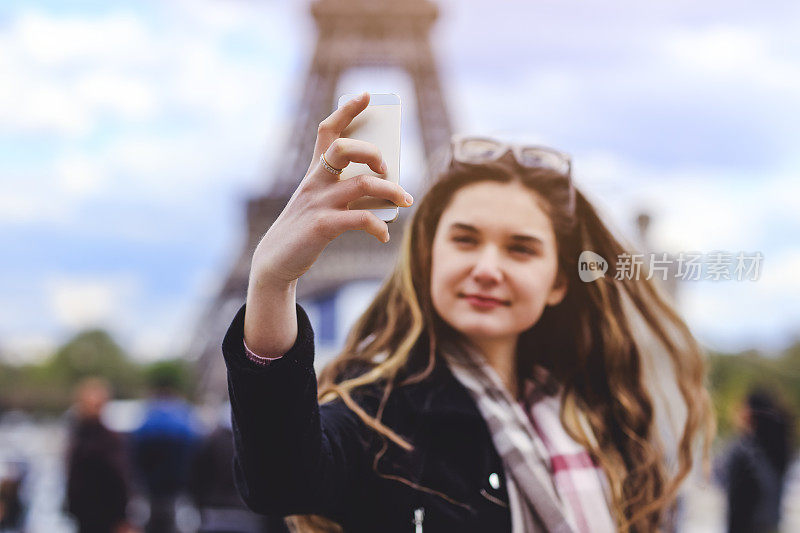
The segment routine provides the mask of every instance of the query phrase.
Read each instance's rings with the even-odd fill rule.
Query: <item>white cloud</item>
[[[18,333],[2,339],[2,344],[0,348],[0,355],[4,362],[12,364],[29,364],[43,361],[52,354],[57,347],[57,342],[52,336],[42,333],[33,332],[35,333],[23,334]]]
[[[0,321],[5,327],[0,336],[0,356],[6,361],[20,363],[42,360],[51,354],[63,342],[82,329],[94,327],[104,328],[137,361],[152,361],[160,358],[181,355],[188,345],[195,322],[199,317],[196,306],[206,304],[205,298],[190,295],[185,298],[166,298],[157,293],[147,292],[143,279],[136,272],[120,272],[111,274],[79,275],[50,274],[42,281],[40,291],[32,290],[34,296],[16,309],[0,307]],[[210,273],[206,272],[204,276],[195,275],[193,286],[206,284]],[[33,302],[37,294],[41,294],[42,302]],[[192,293],[204,293],[199,289]]]
[[[800,184],[794,175],[779,169],[771,171],[752,171],[715,167],[689,167],[666,169],[640,164],[617,153],[595,150],[576,154],[576,184],[607,207],[608,215],[624,226],[632,224],[634,217],[640,212],[646,212],[652,216],[651,244],[659,250],[671,252],[696,250],[706,252],[719,249],[753,251],[773,245],[782,238],[787,249],[797,249],[791,238],[792,227],[783,226],[785,235],[774,235],[776,220],[793,221],[800,227]]]
[[[119,73],[103,72],[93,72],[82,77],[75,83],[75,94],[77,98],[86,102],[91,102],[99,112],[113,113],[123,119],[138,119],[151,118],[157,110],[157,102],[156,87],[152,83]]]
[[[210,23],[217,18],[196,14],[227,10],[229,6],[194,2],[189,10],[196,15],[187,21],[183,13],[171,13],[175,20],[166,20],[157,25],[137,14],[122,12],[83,18],[58,16],[36,11],[23,11],[11,20],[8,31],[0,35],[4,58],[0,58],[0,79],[5,80],[0,90],[0,118],[5,131],[49,132],[77,138],[94,131],[103,119],[140,122],[157,119],[167,113],[181,113],[199,118],[212,129],[215,122],[231,124],[234,118],[268,109],[277,95],[270,55],[289,51],[281,39],[281,30],[266,32],[253,16],[254,8],[233,10],[238,13],[226,24]],[[245,48],[240,55],[224,49],[224,41],[236,28],[252,49]],[[285,60],[283,56],[274,55],[275,65]],[[162,16],[171,14],[169,8],[164,6]]]
[[[0,35],[0,46],[4,51],[0,64],[0,79],[5,80],[0,89],[0,131],[23,132],[47,132],[75,137],[88,134],[96,123],[98,113],[119,113],[123,119],[153,110],[154,97],[142,83],[121,73],[126,69],[139,68],[158,58],[153,37],[138,18],[129,13],[119,13],[93,18],[61,18],[35,11],[24,11],[11,21],[7,31]]]
[[[730,252],[763,253],[759,280],[686,282],[679,284],[679,307],[701,340],[710,348],[733,351],[751,347],[779,350],[795,335],[800,319],[800,250],[794,232],[800,225],[797,180],[781,171],[768,175],[752,175],[711,168],[703,168],[666,171],[642,167],[613,154],[598,152],[579,157],[582,163],[579,176],[591,176],[582,187],[602,206],[602,212],[619,227],[630,229],[634,217],[640,209],[649,212],[653,217],[649,243],[655,251],[708,253],[719,250]],[[795,221],[795,227],[775,224],[776,216],[782,221]]]
[[[134,358],[140,361],[152,361],[162,358],[179,356],[184,354],[193,331],[193,325],[189,325],[188,302],[176,302],[171,306],[160,302],[158,309],[150,309],[150,314],[146,323],[140,323],[134,333],[126,332],[130,338],[129,351]]]
[[[768,48],[764,36],[758,31],[752,28],[728,26],[714,26],[700,29],[682,30],[675,31],[666,36],[664,44],[665,50],[669,57],[683,65],[702,70],[710,74],[734,72],[740,72],[743,66],[750,66],[760,63],[768,53]]]
[[[687,173],[688,175],[667,177],[647,187],[640,193],[646,203],[655,206],[653,230],[655,239],[667,250],[682,251],[698,250],[705,252],[721,249],[736,251],[758,247],[760,226],[764,221],[752,212],[753,218],[741,216],[746,207],[742,202],[742,192],[735,186],[730,186],[725,179],[719,179],[708,175]],[[752,206],[756,210],[762,211],[765,206]]]
[[[89,195],[98,191],[106,177],[103,170],[98,164],[97,160],[83,153],[71,153],[56,161],[55,174],[58,184],[66,191],[82,196]],[[40,197],[43,196],[39,191]]]
[[[785,347],[785,342],[796,337],[800,321],[800,249],[765,256],[762,262],[760,279],[753,281],[688,282],[680,285],[681,307],[689,322],[707,345],[714,349],[734,351],[756,346],[769,350],[779,350]]]
[[[800,173],[800,165],[793,171],[782,172],[774,179],[757,182],[757,189],[760,193],[760,202],[769,209],[770,214],[784,217],[788,220],[796,220],[800,225],[800,180],[798,176]]]
[[[45,284],[50,311],[62,327],[73,330],[90,327],[105,326],[119,322],[119,318],[124,315],[127,309],[132,307],[143,289],[141,280],[135,273],[125,273],[121,274],[73,277],[57,274],[50,277]]]
[[[795,220],[800,209],[793,136],[782,134],[781,125],[790,121],[799,90],[795,29],[782,9],[719,9],[723,4],[670,3],[656,10],[632,1],[575,6],[556,2],[503,2],[489,13],[454,0],[445,2],[435,33],[448,103],[456,128],[530,138],[575,152],[576,178],[622,229],[630,229],[637,208],[648,207],[653,213],[653,245],[662,248],[756,248],[775,219]],[[51,224],[67,235],[104,234],[124,243],[186,240],[191,212],[236,196],[245,186],[270,179],[269,173],[286,142],[287,108],[299,98],[310,24],[306,2],[228,2],[217,0],[184,0],[140,5],[137,10],[66,16],[21,7],[12,12],[0,34],[0,139],[30,139],[32,163],[3,168],[0,225]],[[164,353],[192,325],[185,304],[165,305],[138,281],[130,284],[99,266],[97,277],[62,276],[51,284],[46,301],[63,328],[97,321],[106,311],[138,354]],[[697,315],[709,332],[724,336],[732,329],[711,317],[719,310],[743,331],[775,331],[780,321],[767,311],[767,302],[791,302],[765,284],[713,293],[711,303],[698,295],[695,308],[715,307]],[[764,140],[759,149],[782,148],[775,166],[744,169],[704,161],[704,156],[728,157],[728,121],[754,128],[735,132],[736,138]],[[734,311],[739,299],[760,303],[765,313],[749,324]],[[711,149],[685,161],[655,160],[674,145],[676,155],[707,142]],[[209,209],[209,228],[230,224]],[[798,249],[788,239],[783,251]],[[524,8],[527,16],[507,17]]]
[[[149,45],[151,36],[137,16],[132,13],[118,12],[96,17],[54,17],[44,13],[35,11],[26,11],[19,16],[10,33],[11,40],[20,44],[25,53],[26,58],[38,64],[59,68],[72,63],[83,63],[101,59],[112,61],[124,58],[126,62],[147,63],[159,54],[156,46]]]
[[[0,87],[0,131],[22,133],[43,132],[74,136],[82,135],[88,133],[91,127],[91,121],[82,102],[78,102],[67,90],[38,75],[27,75],[21,64],[15,65],[8,62],[0,73],[4,82]]]
[[[780,55],[775,32],[761,28],[730,25],[715,25],[699,28],[673,30],[664,35],[661,45],[667,60],[675,63],[677,67],[690,69],[709,77],[724,77],[742,80],[748,85],[761,85],[776,89],[800,89],[800,71],[796,63],[788,61]]]
[[[52,178],[47,175],[43,177],[37,176],[23,176],[18,178],[14,176],[4,184],[3,191],[0,195],[0,228],[12,227],[25,224],[38,223],[48,223],[59,224],[70,220],[74,213],[74,205],[57,191],[47,191],[54,186]]]
[[[290,48],[284,37],[288,29],[267,15],[285,8],[243,5],[236,7],[209,1],[184,6],[190,14],[174,6],[157,7],[158,25],[142,14],[119,11],[98,16],[70,17],[23,9],[10,18],[6,31],[0,34],[0,80],[0,138],[30,139],[27,144],[36,155],[36,164],[6,167],[3,179],[13,185],[12,191],[0,198],[0,220],[17,223],[59,221],[79,224],[89,201],[159,204],[175,209],[186,209],[186,200],[219,191],[223,179],[231,191],[257,176],[260,153],[278,151],[283,143],[268,126],[275,123],[282,107],[277,98],[288,81],[287,72],[275,70],[291,57]],[[244,39],[241,50],[226,50],[224,41],[233,36]],[[230,13],[221,24],[217,13]]]

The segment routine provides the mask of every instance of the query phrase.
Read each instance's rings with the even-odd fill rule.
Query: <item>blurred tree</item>
[[[144,379],[141,368],[130,360],[125,352],[106,331],[94,329],[79,332],[56,350],[52,356],[40,364],[32,364],[0,369],[0,406],[22,409],[34,412],[54,414],[63,411],[71,404],[73,387],[86,376],[104,377],[113,385],[115,398],[129,398],[142,395],[144,391]]]
[[[56,414],[70,405],[73,386],[85,376],[94,375],[104,377],[111,382],[117,398],[143,397],[148,389],[171,388],[188,399],[192,399],[193,387],[193,363],[179,358],[168,359],[146,364],[135,364],[108,333],[102,330],[88,330],[77,334],[63,345],[43,364],[16,365],[0,362],[0,412],[9,408],[18,408],[34,412]],[[732,419],[734,410],[752,387],[759,385],[775,392],[795,415],[800,414],[800,340],[787,347],[778,357],[767,357],[756,351],[748,351],[735,354],[710,353],[708,381],[718,419],[719,437],[726,438],[733,430]]]
[[[733,421],[735,411],[751,389],[760,386],[774,392],[786,405],[794,415],[800,412],[800,342],[796,342],[777,357],[766,357],[755,351],[749,351],[736,354],[727,354],[715,353],[710,355],[709,364],[709,384],[715,409],[718,419],[718,434],[723,438],[729,436],[734,429]]]
[[[108,379],[114,388],[117,396],[128,397],[139,392],[142,386],[142,380],[135,364],[130,361],[127,355],[105,330],[92,329],[79,333],[57,350],[45,366],[44,370],[47,377],[71,387],[84,378],[90,376],[99,376]]]
[[[192,391],[192,379],[193,375],[191,363],[183,359],[177,358],[159,361],[150,364],[145,367],[144,372],[145,380],[150,390],[155,391],[169,391],[177,393],[186,398],[190,398]]]
[[[791,402],[796,408],[796,412],[800,414],[800,339],[784,352],[783,358],[781,358],[779,371],[791,384],[789,392],[791,396]]]

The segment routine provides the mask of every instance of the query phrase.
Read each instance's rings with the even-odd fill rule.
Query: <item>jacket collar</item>
[[[442,358],[437,354],[434,368],[424,380],[397,388],[395,392],[404,404],[408,406],[414,416],[430,418],[447,417],[459,417],[483,419],[475,402],[461,383],[455,378]],[[401,373],[404,378],[423,371],[428,363],[429,351],[428,339],[427,335],[423,334],[412,349],[408,363]]]

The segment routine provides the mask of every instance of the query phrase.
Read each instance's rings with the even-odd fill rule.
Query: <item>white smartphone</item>
[[[342,132],[341,137],[363,140],[375,144],[378,148],[387,164],[387,172],[383,176],[375,172],[366,164],[350,162],[339,176],[339,180],[348,179],[361,174],[366,174],[380,177],[399,184],[401,113],[400,97],[396,94],[370,94],[370,104],[355,117],[348,127]],[[388,223],[397,219],[399,210],[393,202],[375,197],[367,196],[348,203],[348,209],[366,209],[371,211],[382,220]],[[338,99],[338,108],[359,95],[357,94],[345,94]]]

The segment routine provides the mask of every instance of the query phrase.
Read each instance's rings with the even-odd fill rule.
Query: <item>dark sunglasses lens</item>
[[[491,160],[497,156],[502,148],[500,144],[489,140],[477,139],[467,139],[461,143],[460,150],[460,155],[462,159],[468,162],[481,162]]]
[[[569,172],[569,164],[563,155],[538,148],[532,147],[521,150],[522,159],[521,164],[528,167],[540,167],[552,169],[565,174]]]

